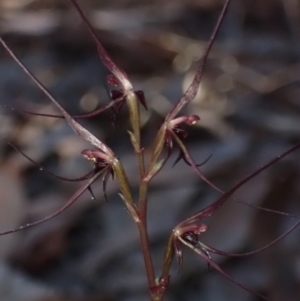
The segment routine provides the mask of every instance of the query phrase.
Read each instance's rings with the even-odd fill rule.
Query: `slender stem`
[[[139,197],[139,206],[143,224],[146,232],[147,232],[147,197],[148,187],[147,183],[143,180],[145,175],[145,168],[144,157],[143,152],[141,148],[140,133],[140,114],[139,105],[137,97],[134,92],[127,94],[127,101],[129,110],[130,118],[131,125],[133,130],[133,134],[132,141],[137,158],[138,162],[139,174],[140,178]]]
[[[157,299],[152,293],[152,289],[156,287],[155,279],[155,275],[153,265],[152,256],[150,250],[150,244],[148,235],[147,222],[147,203],[148,183],[144,180],[145,172],[145,168],[144,157],[143,152],[141,148],[140,133],[140,116],[139,105],[137,97],[134,92],[132,92],[127,94],[127,101],[132,129],[134,133],[130,133],[131,140],[137,157],[138,163],[140,181],[139,196],[139,218],[137,224],[139,232],[141,247],[143,255],[146,272],[150,294],[153,301],[162,300],[161,298]]]
[[[140,178],[139,201],[139,205],[145,220],[145,225],[147,218],[146,214],[147,206],[147,184],[144,180],[145,172],[145,165],[143,152],[141,148],[140,133],[140,116],[139,105],[138,100],[136,95],[133,92],[127,95],[128,109],[129,107],[130,120],[133,131],[133,135],[131,138],[134,148],[138,162],[139,174]]]
[[[144,259],[144,261],[147,277],[149,289],[151,293],[151,289],[155,287],[156,283],[155,282],[155,275],[153,265],[152,257],[150,251],[150,246],[145,216],[144,217],[142,213],[140,216],[140,223],[137,223],[138,228],[140,237],[141,247]]]
[[[127,94],[127,101],[129,112],[131,125],[133,130],[134,140],[134,147],[136,154],[138,162],[140,180],[141,182],[144,176],[145,168],[143,152],[141,148],[140,133],[140,117],[139,104],[138,99],[134,92],[131,92]]]
[[[147,221],[147,202],[148,186],[148,182],[147,182],[143,180],[142,181],[140,184],[139,193],[139,209],[140,213],[143,217],[146,223]]]
[[[165,251],[163,262],[163,266],[162,271],[161,278],[164,278],[169,277],[169,272],[174,256],[173,238],[174,240],[173,233],[172,234],[169,238]]]

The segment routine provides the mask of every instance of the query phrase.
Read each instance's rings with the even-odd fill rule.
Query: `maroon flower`
[[[103,189],[105,200],[107,201],[106,187],[110,176],[111,176],[113,180],[114,176],[114,172],[112,163],[109,157],[105,154],[97,150],[84,149],[81,153],[85,158],[94,162],[94,172],[95,174],[100,172],[103,171]]]
[[[277,238],[266,245],[256,250],[244,253],[229,253],[218,250],[203,243],[199,239],[199,235],[208,230],[208,227],[202,223],[203,220],[210,217],[218,211],[231,197],[234,192],[247,182],[280,160],[300,147],[300,143],[299,143],[280,155],[270,161],[259,169],[250,174],[240,181],[225,193],[216,201],[182,222],[175,227],[172,234],[173,246],[179,267],[181,266],[183,259],[181,244],[185,245],[202,257],[208,264],[228,279],[240,287],[249,292],[265,299],[265,297],[252,291],[232,278],[217,264],[211,259],[209,252],[224,256],[240,257],[255,254],[265,250],[281,240],[285,237],[297,227],[300,225],[300,220],[299,220],[285,232]],[[272,210],[273,213],[284,215],[289,215],[285,213]]]
[[[168,126],[166,132],[166,136],[165,141],[168,151],[168,156],[169,158],[173,150],[174,145],[173,144],[173,139],[177,137],[178,138],[174,140],[179,140],[181,141],[186,138],[188,134],[186,130],[182,129],[179,125],[183,123],[190,125],[194,124],[201,119],[200,118],[200,117],[196,115],[191,115],[189,116],[182,116],[175,119],[174,119],[168,123]],[[179,149],[180,153],[175,162],[174,165],[181,159],[183,159],[189,166],[190,164],[186,158],[183,150],[180,148],[181,144],[177,142]],[[196,165],[199,166],[199,164]]]
[[[111,100],[115,102],[115,105],[112,107],[114,115],[118,114],[121,109],[126,101],[126,98],[127,92],[123,89],[121,84],[118,80],[114,75],[108,75],[107,77],[107,81],[109,85],[113,86],[118,88],[118,90],[113,89],[115,90],[110,91],[110,94]],[[137,90],[139,91],[134,91],[134,93],[139,101],[147,111],[147,107],[144,94],[143,91]]]
[[[189,152],[186,147],[182,141],[184,139],[187,137],[187,132],[179,126],[183,123],[188,125],[192,125],[199,121],[200,117],[196,115],[190,115],[188,116],[183,116],[175,118],[171,120],[168,119],[168,115],[165,121],[160,128],[155,139],[152,151],[152,157],[147,174],[145,176],[145,181],[150,181],[161,169],[169,158],[172,153],[174,146],[174,140],[177,145],[179,149],[179,155],[176,160],[173,166],[181,159],[193,168],[199,177],[218,192],[223,193],[223,191],[218,188],[205,177],[200,170],[199,167],[205,163],[210,159],[211,155],[203,162],[199,164],[195,163]],[[167,147],[167,157],[161,160],[159,159],[165,146]]]

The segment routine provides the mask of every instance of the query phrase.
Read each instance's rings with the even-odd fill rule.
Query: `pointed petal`
[[[182,142],[177,135],[173,132],[172,131],[172,135],[176,141],[177,144],[180,149],[183,153],[185,158],[189,163],[191,166],[201,179],[217,191],[221,193],[223,193],[223,191],[216,186],[206,178],[197,166],[196,164],[192,158],[184,144]]]
[[[267,249],[283,239],[290,233],[300,225],[300,219],[298,222],[291,227],[285,232],[274,240],[269,243],[266,245],[258,249],[251,251],[243,253],[232,253],[221,251],[210,246],[202,244],[206,250],[207,249],[209,251],[222,256],[235,257],[241,257],[253,255],[261,252]]]
[[[60,214],[72,205],[83,193],[101,174],[101,172],[97,174],[83,185],[71,198],[68,202],[55,212],[44,218],[35,222],[31,223],[29,223],[16,229],[2,232],[1,231],[0,235],[4,235],[21,231],[43,223],[52,219]]]
[[[179,151],[179,153],[175,161],[172,166],[173,168],[182,158],[189,166],[190,164],[189,162],[188,164],[188,160],[187,162],[184,156],[182,151]]]
[[[107,169],[107,170],[104,175],[103,180],[103,189],[104,197],[107,204],[108,201],[107,195],[106,193],[106,189],[108,180],[112,173],[111,172],[112,169]]]
[[[91,186],[87,186],[89,187],[87,188],[89,191],[91,195],[92,199],[92,200],[96,200],[95,196],[92,190]]]
[[[147,105],[144,94],[144,92],[140,90],[136,91],[135,92],[135,93],[140,102],[143,106],[145,109],[146,110],[148,110]]]
[[[244,290],[255,296],[262,298],[266,300],[269,300],[266,296],[259,294],[252,290],[235,280],[230,276],[217,264],[212,260],[205,254],[201,251],[199,249],[197,253],[208,263],[208,264],[233,283]]]
[[[75,119],[84,119],[93,117],[98,115],[112,107],[116,105],[125,98],[123,96],[119,98],[118,98],[104,106],[89,113],[78,115],[72,115],[71,117]],[[27,114],[35,116],[49,117],[54,118],[59,118],[61,119],[66,118],[62,115],[54,114],[40,113],[34,112],[29,110],[19,109],[2,105],[0,107],[14,111],[21,112],[19,113]]]
[[[232,195],[235,191],[239,189],[240,187],[265,170],[291,153],[300,148],[300,143],[298,143],[286,151],[274,158],[257,170],[253,172],[240,181],[230,189],[226,192],[223,195],[223,196],[213,203],[194,215],[190,217],[181,223],[180,224],[180,225],[184,225],[184,224],[193,222],[194,221],[203,219],[209,217],[215,213]]]
[[[217,264],[204,252],[200,249],[195,247],[191,244],[181,238],[179,238],[181,242],[185,244],[188,247],[201,256],[208,264],[233,283],[253,295],[257,296],[266,300],[268,300],[268,298],[262,295],[257,293],[238,282],[231,277]]]
[[[176,259],[178,264],[178,272],[181,267],[183,262],[182,250],[181,247],[180,242],[177,237],[175,238],[174,236],[173,244],[175,252]]]
[[[0,36],[0,42],[4,47],[7,51],[23,70],[32,80],[40,89],[52,102],[61,112],[70,126],[77,135],[88,142],[102,150],[104,152],[113,156],[113,152],[103,143],[91,133],[83,127],[68,114],[65,110],[52,95],[47,89],[29,70],[18,58],[14,53],[7,45]]]
[[[182,158],[186,164],[190,166],[191,166],[191,165],[186,158],[183,152],[181,151],[180,151],[177,158],[172,166],[173,168]],[[198,164],[195,165],[198,167],[200,167],[207,163],[211,158],[213,155],[213,153],[211,153],[204,161]],[[243,203],[242,201],[241,203]]]
[[[238,200],[235,200],[239,203],[246,206],[256,209],[261,210],[267,212],[276,214],[281,215],[287,216],[292,218],[296,218],[296,216],[285,212],[275,210],[259,206],[251,204]]]
[[[75,0],[70,0],[75,8],[79,14],[82,20],[88,29],[88,30],[92,37],[96,45],[101,59],[106,68],[114,75],[119,82],[121,86],[124,91],[131,91],[133,90],[132,85],[129,80],[127,74],[115,64],[111,58],[103,47],[96,34],[93,28],[81,9]]]
[[[61,119],[66,118],[62,115],[52,114],[43,113],[39,113],[28,110],[20,109],[12,107],[11,107],[4,105],[0,105],[1,108],[6,109],[20,113],[31,115],[38,116],[46,117],[61,118]]]
[[[194,99],[198,91],[202,78],[203,73],[209,53],[219,31],[221,25],[226,13],[228,7],[231,0],[226,0],[226,1],[221,12],[218,20],[216,24],[207,46],[205,50],[204,54],[199,63],[199,65],[194,78],[191,84],[180,100],[177,103],[170,113],[168,115],[166,119],[170,121],[188,104]]]
[[[3,139],[6,143],[12,147],[28,160],[39,168],[40,171],[43,171],[52,176],[56,178],[64,181],[75,182],[83,181],[88,179],[92,177],[95,173],[96,172],[92,171],[83,176],[76,178],[68,178],[57,175],[46,169],[41,165],[28,156],[21,150],[16,146],[10,142],[5,139]]]

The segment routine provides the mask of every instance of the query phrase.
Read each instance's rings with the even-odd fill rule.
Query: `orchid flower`
[[[90,190],[91,184],[100,176],[104,174],[103,187],[104,193],[106,198],[106,186],[109,176],[115,174],[121,191],[121,196],[128,210],[134,219],[138,220],[137,212],[131,193],[127,177],[122,165],[109,147],[81,125],[71,116],[65,110],[48,90],[36,77],[21,61],[0,36],[0,42],[10,55],[37,86],[60,111],[65,119],[76,135],[83,139],[96,148],[96,150],[86,150],[82,151],[82,155],[89,160],[94,161],[94,170],[89,174],[75,180],[87,179],[90,178],[86,184],[81,187],[65,205],[56,212],[41,220],[16,229],[3,232],[0,235],[12,233],[37,225],[51,219],[61,213],[77,200],[80,195],[86,190]],[[126,81],[126,88],[130,86],[129,81]],[[112,62],[108,57],[106,61]],[[23,153],[29,160],[30,158]]]
[[[232,278],[217,264],[213,261],[210,255],[210,252],[216,254],[224,256],[238,257],[247,256],[261,252],[279,242],[297,227],[300,225],[300,220],[299,220],[285,232],[277,238],[266,245],[256,250],[244,253],[229,253],[219,250],[207,245],[199,240],[199,236],[204,232],[208,231],[208,227],[203,222],[203,220],[212,216],[232,197],[232,194],[247,182],[268,168],[294,151],[300,148],[300,143],[298,143],[257,170],[247,176],[226,192],[216,201],[177,225],[173,230],[167,249],[165,257],[165,263],[170,265],[170,261],[174,254],[176,257],[179,268],[182,264],[183,260],[183,255],[181,247],[182,244],[188,247],[199,255],[211,266],[228,279],[240,287],[253,294],[265,299],[267,298],[252,291]],[[278,212],[274,212],[285,215],[287,213]]]

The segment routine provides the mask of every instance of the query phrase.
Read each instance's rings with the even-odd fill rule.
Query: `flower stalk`
[[[49,171],[29,157],[20,149],[8,142],[13,147],[41,170],[59,179],[69,181],[86,181],[60,209],[41,220],[18,228],[0,233],[2,235],[17,232],[40,224],[50,220],[63,212],[68,208],[88,189],[93,196],[91,185],[102,176],[104,196],[106,200],[106,186],[109,179],[115,179],[119,189],[119,195],[137,227],[143,256],[150,297],[151,301],[162,301],[170,282],[170,269],[175,256],[179,267],[183,264],[183,245],[191,249],[217,271],[234,283],[249,292],[264,299],[265,297],[252,291],[232,278],[217,264],[212,260],[210,253],[225,256],[239,257],[252,255],[261,252],[280,241],[300,225],[300,219],[284,233],[268,244],[256,250],[244,253],[227,253],[206,244],[200,240],[201,234],[209,230],[204,221],[216,213],[232,196],[240,187],[277,162],[300,148],[300,143],[298,143],[240,181],[230,189],[225,192],[207,179],[200,169],[200,164],[196,164],[185,143],[188,133],[185,128],[201,121],[198,115],[179,115],[184,107],[194,100],[199,89],[208,55],[219,31],[231,0],[225,0],[222,10],[203,56],[198,65],[196,73],[189,87],[164,119],[151,146],[149,162],[145,160],[144,147],[141,142],[140,105],[147,109],[144,93],[134,88],[126,72],[119,67],[108,54],[99,40],[95,31],[79,6],[76,0],[69,0],[78,13],[96,46],[100,59],[110,74],[107,77],[107,82],[110,87],[111,102],[104,107],[84,115],[72,116],[64,109],[60,103],[24,64],[15,54],[0,36],[0,42],[13,59],[23,70],[35,84],[48,98],[59,111],[61,115],[35,113],[27,110],[21,110],[22,112],[33,115],[56,118],[64,118],[77,136],[90,144],[93,149],[84,149],[80,154],[93,163],[93,169],[83,176],[71,179],[65,178]],[[193,169],[201,180],[220,193],[221,195],[215,202],[177,224],[172,231],[167,242],[164,254],[160,277],[156,277],[151,250],[151,243],[148,230],[148,212],[149,190],[152,179],[161,171],[176,147],[180,151],[175,163],[181,159]],[[115,117],[125,104],[127,105],[130,123],[129,136],[137,161],[139,180],[139,192],[137,197],[133,194],[128,175],[121,161],[107,144],[81,125],[77,119],[94,117],[111,108]],[[255,207],[263,210],[270,211],[276,214],[288,214],[263,208]]]

